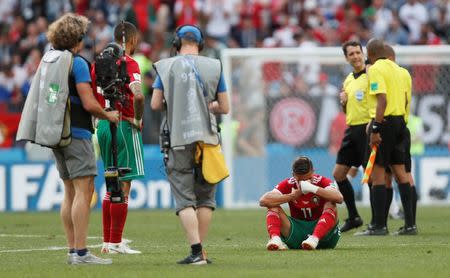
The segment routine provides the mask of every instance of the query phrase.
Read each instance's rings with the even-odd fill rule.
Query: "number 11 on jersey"
[[[312,213],[311,208],[301,208],[302,213],[303,211],[304,217],[305,219],[312,218]]]

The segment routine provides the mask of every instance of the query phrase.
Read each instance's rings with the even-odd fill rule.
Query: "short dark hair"
[[[313,171],[313,166],[312,162],[308,157],[304,156],[300,156],[295,159],[292,165],[292,171],[294,174],[303,175],[307,174]]]
[[[388,44],[385,43],[384,46],[385,54],[387,58],[391,58],[390,57],[395,61],[396,56],[393,47]]]
[[[125,22],[117,24],[114,29],[114,38],[116,42],[121,43],[122,43],[122,31],[125,30],[125,41],[126,43],[130,42],[133,38],[137,36],[137,28],[132,23],[125,21]]]
[[[342,46],[342,49],[344,53],[345,56],[347,56],[347,47],[350,46],[355,46],[353,47],[359,46],[359,47],[363,53],[363,51],[362,46],[360,42],[355,40],[348,40],[350,41],[346,41]]]
[[[371,39],[370,39],[366,47],[368,52],[369,58],[373,59],[372,63],[376,63],[375,62],[377,59],[385,57],[386,54],[385,51],[384,41],[381,39],[373,38]]]

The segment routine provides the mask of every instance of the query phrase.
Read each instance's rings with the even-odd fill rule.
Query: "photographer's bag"
[[[229,176],[229,171],[226,164],[221,148],[221,144],[214,145],[198,142],[195,157],[196,164],[200,164],[203,177],[207,182],[213,185],[220,182]]]

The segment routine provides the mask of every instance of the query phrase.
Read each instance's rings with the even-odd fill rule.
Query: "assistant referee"
[[[416,219],[417,198],[417,194],[414,179],[411,173],[411,134],[409,129],[405,128],[404,142],[405,150],[405,170],[411,188],[398,186],[400,193],[403,207],[407,207],[411,206],[411,211],[405,211],[405,226],[402,226],[394,235],[413,235],[417,234]],[[404,119],[406,124],[408,124],[410,112],[410,107],[412,96],[412,79],[409,71],[405,68],[399,66],[401,88],[400,92],[406,94],[405,115]],[[395,50],[389,45],[385,43],[385,49],[386,57],[395,63]],[[393,197],[392,182],[391,183],[390,189],[388,185],[387,190],[386,217]],[[388,177],[386,183],[387,182],[393,178]],[[408,226],[408,223],[412,223],[412,225]]]
[[[348,127],[345,131],[344,137],[337,155],[336,164],[333,173],[335,179],[343,196],[348,212],[348,217],[340,228],[341,232],[345,232],[354,228],[360,227],[364,222],[359,215],[356,207],[353,187],[347,177],[348,172],[352,166],[357,167],[361,165],[365,166],[367,143],[366,127],[370,119],[368,111],[367,99],[368,91],[368,78],[366,72],[365,61],[362,46],[358,41],[348,41],[341,45],[347,62],[352,66],[353,72],[349,73],[343,84],[343,90],[340,95],[340,100],[343,110],[346,115],[346,123]]]
[[[405,153],[404,140],[406,124],[404,119],[406,111],[406,94],[402,92],[402,82],[399,82],[400,78],[400,71],[398,65],[386,58],[384,43],[381,39],[371,39],[367,46],[369,62],[373,65],[368,69],[369,85],[369,95],[368,100],[369,114],[372,119],[371,127],[369,129],[370,146],[377,145],[378,150],[371,178],[373,184],[372,188],[374,215],[374,225],[369,226],[367,230],[354,235],[388,235],[388,230],[385,216],[386,198],[385,168],[390,166],[399,184],[399,188],[403,188],[410,187],[405,170]],[[411,212],[411,202],[406,202],[405,215],[406,222],[406,211]],[[410,194],[406,195],[408,191],[400,190],[400,194],[406,198],[410,198]],[[405,227],[412,226],[412,223],[408,223]]]

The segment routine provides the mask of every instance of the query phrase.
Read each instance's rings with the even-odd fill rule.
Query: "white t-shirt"
[[[399,16],[401,21],[408,26],[410,34],[410,40],[413,42],[417,41],[420,37],[421,28],[422,24],[427,23],[429,15],[424,5],[416,2],[414,5],[407,3],[402,6],[399,11]]]
[[[206,29],[207,34],[216,37],[223,37],[228,35],[230,30],[231,24],[230,16],[233,12],[233,1],[219,0],[206,0],[205,5],[203,10],[206,15],[209,16],[209,20]]]

